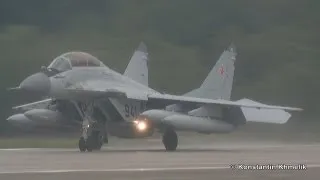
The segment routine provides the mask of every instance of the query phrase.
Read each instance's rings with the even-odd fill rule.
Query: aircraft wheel
[[[178,138],[176,132],[173,130],[166,130],[163,136],[162,141],[166,149],[166,151],[175,151],[177,147],[178,143]]]
[[[93,145],[95,145],[95,141],[92,135],[90,136],[88,136],[88,138],[86,142],[86,148],[88,152],[92,152],[92,150],[93,150],[95,146]]]
[[[108,134],[106,132],[103,138],[103,142],[107,144],[108,144]]]
[[[85,152],[86,150],[86,143],[83,137],[82,136],[79,140],[78,144],[80,152]]]
[[[94,150],[100,150],[102,148],[103,144],[103,136],[101,136],[99,131],[95,131],[89,136],[88,137],[86,144],[87,150],[90,152]]]
[[[96,148],[97,150],[101,150],[102,147],[104,143],[104,137],[102,136],[98,136],[96,140],[97,141],[96,144]]]

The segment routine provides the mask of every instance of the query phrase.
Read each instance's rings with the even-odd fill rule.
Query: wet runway
[[[47,179],[45,180],[62,179],[74,180],[89,179],[146,179],[150,180],[157,179],[198,179],[258,179],[262,180],[267,179],[318,179],[320,175],[320,144],[309,144],[293,143],[289,144],[265,142],[226,142],[210,143],[200,142],[193,144],[189,144],[181,145],[176,152],[165,152],[161,144],[151,142],[131,141],[131,145],[122,144],[124,145],[106,146],[101,152],[81,153],[76,149],[12,149],[0,150],[0,179],[11,180],[15,179],[34,180]],[[280,165],[278,168],[282,168],[286,165],[300,165],[300,170],[286,170],[282,169],[264,170],[244,170],[249,165]],[[237,169],[230,168],[230,165],[239,165]],[[303,169],[303,165],[308,169]]]

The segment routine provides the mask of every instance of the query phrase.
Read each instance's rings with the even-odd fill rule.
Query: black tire
[[[101,136],[99,131],[94,131],[88,138],[86,144],[87,150],[90,152],[94,150],[100,150],[102,148],[103,144],[103,136]]]
[[[103,145],[102,141],[101,143],[100,141],[98,145],[96,148],[97,150],[101,150],[101,149]]]
[[[103,142],[106,144],[108,144],[108,134],[106,133],[104,133]]]
[[[99,135],[98,136],[96,140],[96,145],[95,149],[100,150],[101,150],[102,147],[104,143],[103,139],[104,141],[104,137]]]
[[[88,152],[92,152],[95,147],[95,141],[94,136],[89,136],[87,139],[86,144],[86,148]]]
[[[166,149],[166,151],[175,151],[177,147],[178,143],[178,137],[175,131],[173,130],[166,130],[163,136],[163,137],[162,141]]]
[[[86,143],[83,137],[82,136],[79,140],[78,144],[80,152],[85,152],[86,150]]]

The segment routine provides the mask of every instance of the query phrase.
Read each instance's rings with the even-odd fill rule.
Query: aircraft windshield
[[[81,52],[70,52],[61,55],[54,59],[52,63],[47,67],[50,69],[54,69],[60,72],[70,70],[74,67],[105,67],[105,65],[99,60],[95,57],[87,53]]]

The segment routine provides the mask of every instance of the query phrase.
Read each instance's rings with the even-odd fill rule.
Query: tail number
[[[131,105],[125,104],[125,116],[127,117],[132,116],[130,117],[135,117],[137,114],[137,107],[135,105]]]

